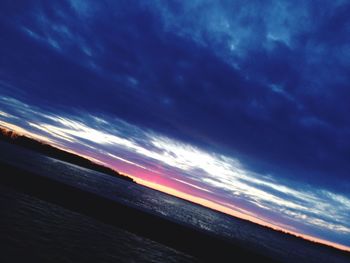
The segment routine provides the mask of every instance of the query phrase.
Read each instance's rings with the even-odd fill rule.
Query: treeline
[[[62,150],[50,145],[33,139],[26,136],[20,135],[13,131],[2,128],[0,128],[0,140],[12,143],[19,146],[32,150],[48,156],[54,158],[64,161],[86,168],[106,174],[120,178],[134,183],[133,179],[114,170],[110,168],[93,162],[81,156]]]

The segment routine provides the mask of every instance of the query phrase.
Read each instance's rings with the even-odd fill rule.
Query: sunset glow
[[[140,189],[179,201],[175,198],[141,187],[142,185],[221,212],[225,215],[192,205],[196,209],[221,216],[229,233],[232,216],[350,252],[350,86],[350,15],[350,1],[323,1],[315,7],[314,1],[261,1],[223,0],[163,1],[61,0],[33,1],[1,1],[0,6],[0,28],[2,35],[0,46],[0,127],[80,156],[100,165],[100,171],[116,175],[111,169],[135,179]],[[281,253],[286,257],[295,252],[296,257],[313,250],[293,251],[291,247],[277,239],[268,244],[274,246],[267,254]],[[76,158],[87,164],[85,168],[96,167],[88,161]],[[98,194],[109,194],[105,184]],[[257,243],[249,234],[242,234],[240,242],[246,237]],[[287,237],[276,232],[266,231],[277,236]],[[67,162],[71,155],[62,153]],[[190,214],[187,219],[197,221]],[[327,249],[337,254],[341,251]]]
[[[55,145],[57,147],[61,149],[84,157],[94,162],[108,166],[110,166],[135,180],[138,183],[145,186],[174,196],[212,209],[223,213],[267,227],[301,237],[308,240],[322,244],[331,246],[346,251],[350,251],[350,247],[339,244],[299,232],[287,227],[281,227],[278,222],[274,223],[259,218],[259,215],[238,207],[234,209],[230,208],[235,205],[231,203],[229,207],[210,200],[211,199],[210,195],[206,195],[205,193],[210,191],[206,189],[175,178],[173,182],[165,178],[161,179],[154,176],[161,173],[146,167],[111,154],[106,154],[109,156],[120,161],[124,165],[112,163],[103,160],[101,156],[92,157],[84,153]],[[19,134],[27,136],[31,138],[38,139],[46,143],[50,143],[52,141],[43,136],[38,136],[15,125],[1,121],[0,126],[1,127],[14,131]],[[198,190],[202,190],[198,194]],[[200,197],[201,195],[207,198]],[[155,179],[158,182],[154,182]],[[289,189],[283,189],[286,191]]]
[[[311,241],[330,246],[346,251],[350,251],[350,247],[331,242],[308,235],[303,234],[285,229],[278,226],[279,225],[274,225],[255,217],[242,213],[221,205],[215,203],[208,200],[187,194],[175,189],[170,188],[162,185],[147,181],[134,176],[128,175],[134,179],[138,183],[156,190],[181,198],[194,203],[199,204],[204,206],[221,212],[235,217],[250,221],[251,222],[256,223],[263,226],[269,227],[275,230],[282,231],[293,235],[298,236]]]

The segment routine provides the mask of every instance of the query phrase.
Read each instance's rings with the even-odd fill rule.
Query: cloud
[[[346,222],[350,211],[350,198],[332,191],[285,180],[281,180],[279,176],[275,176],[258,173],[246,167],[237,159],[217,153],[209,152],[196,146],[173,139],[150,130],[145,130],[115,118],[111,120],[108,116],[91,116],[81,113],[74,116],[63,113],[43,111],[39,108],[31,106],[9,97],[2,97],[0,106],[5,109],[11,105],[11,114],[3,111],[1,125],[11,128],[17,126],[27,130],[32,134],[37,134],[43,138],[48,138],[58,144],[84,153],[91,150],[95,151],[94,159],[113,165],[113,159],[122,162],[127,165],[140,168],[153,174],[154,178],[159,177],[168,178],[202,193],[203,196],[213,201],[228,202],[244,211],[249,205],[255,213],[263,218],[268,215],[281,218],[291,225],[297,224],[317,229],[332,231],[338,235],[348,235],[350,231],[350,225]],[[158,169],[165,166],[166,170]],[[12,115],[18,116],[15,120]],[[110,156],[112,161],[107,161]]]
[[[1,119],[5,121],[50,138],[53,142],[81,150],[88,154],[104,156],[104,161],[124,163],[149,172],[167,173],[179,180],[187,177],[188,182],[216,193],[220,198],[237,201],[241,206],[259,207],[266,217],[272,218],[278,216],[316,227],[329,223],[329,229],[344,229],[332,226],[342,224],[348,212],[347,196],[350,188],[348,179],[349,163],[350,109],[349,74],[348,70],[349,24],[348,13],[350,6],[346,1],[333,1],[316,8],[311,1],[290,4],[289,1],[250,1],[212,1],[206,0],[184,1],[101,1],[97,2],[72,0],[43,2],[33,1],[15,6],[2,2],[0,26],[6,38],[2,39],[0,54],[0,69]],[[332,211],[332,217],[322,211]],[[344,212],[336,207],[345,207]]]

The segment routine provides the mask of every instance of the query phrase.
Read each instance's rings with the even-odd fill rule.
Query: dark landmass
[[[247,246],[242,242],[233,241],[190,226],[183,225],[166,218],[162,217],[124,205],[107,198],[73,187],[61,182],[20,169],[11,165],[0,162],[0,169],[1,173],[0,180],[1,185],[58,205],[70,210],[86,215],[108,224],[116,226],[141,236],[145,237],[193,256],[201,262],[281,262],[274,254],[268,253]],[[327,246],[321,245],[304,240],[291,235],[280,233],[285,238],[293,239],[298,242],[303,242],[306,248],[312,246],[317,249],[328,251],[330,256],[335,255],[344,259],[340,262],[346,262],[350,258],[350,254]],[[316,262],[313,260],[309,260],[305,258],[305,262]],[[287,262],[294,262],[292,258]],[[261,225],[261,229],[267,228]],[[247,225],[252,223],[246,221]],[[267,229],[271,231],[275,230]]]
[[[55,180],[13,165],[0,162],[0,184],[4,186],[38,198],[70,210],[96,219],[107,224],[119,227],[140,236],[145,237],[193,256],[201,262],[229,262],[233,261],[242,262],[280,262],[281,260],[271,251],[253,248],[242,242],[225,238],[191,226],[180,224],[170,219],[124,205],[94,193],[88,192]],[[86,159],[39,142],[23,136],[1,129],[0,140],[6,141],[70,163],[101,172],[107,169],[108,174],[125,179],[113,170],[93,163]],[[311,248],[315,251],[326,252],[330,257],[341,258],[335,262],[350,262],[350,253],[324,245],[305,240],[290,234],[273,230],[263,226],[257,226],[266,231],[274,231],[284,239],[299,243],[307,249]],[[315,262],[315,260],[305,258],[305,262]],[[246,224],[255,224],[241,219]],[[288,262],[294,262],[292,257]],[[73,157],[73,161],[69,159]]]
[[[242,258],[249,262],[277,262],[272,258],[268,258],[239,244],[188,226],[181,225],[170,220],[133,208],[118,203],[112,200],[79,189],[51,179],[28,172],[7,164],[0,163],[0,169],[7,172],[1,174],[0,179],[1,184],[25,193],[56,204],[80,213],[93,217],[103,222],[114,225],[134,233],[151,239],[194,256],[202,262],[227,262],[238,258]]]
[[[33,139],[26,136],[20,135],[13,131],[5,129],[0,127],[0,141],[5,141],[40,153],[53,158],[67,162],[86,168],[103,173],[123,179],[132,182],[136,183],[133,179],[114,170],[110,168],[93,162],[81,156],[62,150],[50,145]]]

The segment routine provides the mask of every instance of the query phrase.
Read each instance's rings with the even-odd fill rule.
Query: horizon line
[[[148,180],[142,179],[136,175],[133,175],[125,173],[120,173],[131,178],[138,184],[148,188],[153,189],[190,202],[225,214],[230,216],[254,223],[261,226],[267,227],[272,230],[279,231],[285,234],[289,234],[295,237],[337,249],[346,252],[350,252],[350,246],[344,245],[336,242],[330,241],[307,234],[305,234],[287,229],[259,218],[233,209],[226,206],[210,200],[186,193],[177,189],[157,183]],[[119,173],[119,170],[110,165],[103,162],[97,159],[68,148],[58,145],[47,137],[41,136],[28,131],[16,125],[5,122],[0,122],[0,128],[13,132],[20,136],[25,136],[29,138],[52,146],[60,150],[68,152],[87,159],[99,165],[103,165]]]

